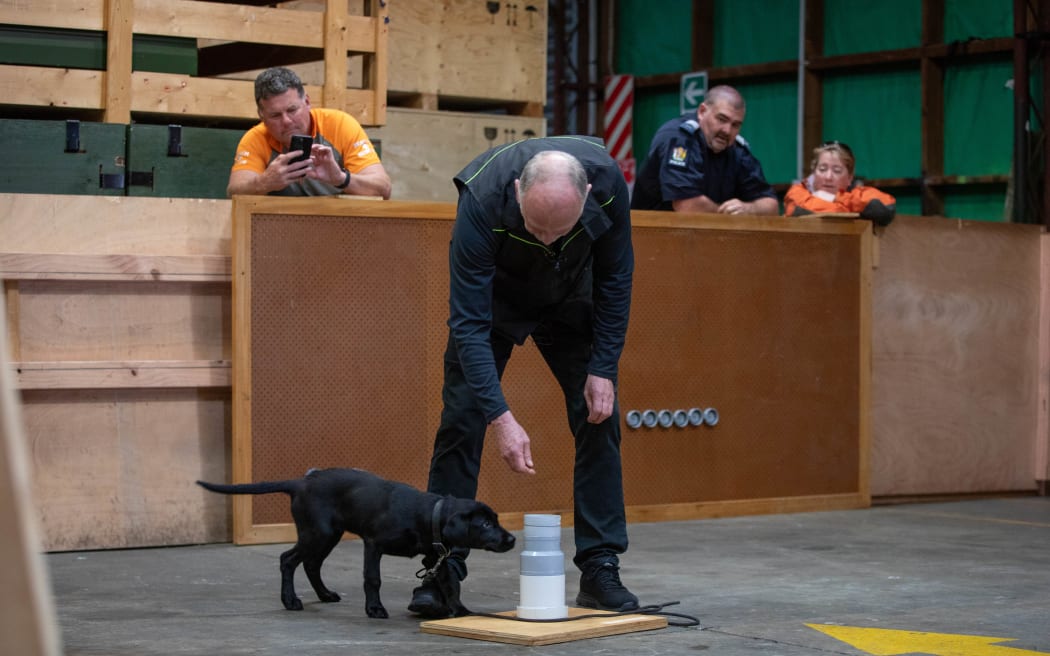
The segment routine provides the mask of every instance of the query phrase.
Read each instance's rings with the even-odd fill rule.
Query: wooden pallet
[[[236,60],[237,52],[256,52],[262,45],[288,60],[270,61],[268,65],[285,65],[302,60],[304,50],[325,61],[323,86],[308,86],[307,91],[316,105],[344,109],[366,126],[385,123],[387,42],[386,2],[368,0],[370,16],[350,15],[345,0],[325,0],[323,11],[252,6],[249,1],[242,4],[207,2],[196,0],[80,0],[76,11],[70,11],[66,3],[52,0],[30,3],[17,0],[0,0],[0,24],[106,32],[107,47],[105,71],[0,64],[1,105],[101,111],[104,123],[130,123],[133,115],[257,119],[252,81],[138,71],[132,69],[132,41],[135,34],[196,38],[199,44],[217,41],[224,60]],[[364,56],[368,61],[364,77],[370,86],[366,88],[347,88],[348,54]],[[201,61],[213,60],[201,48]]]

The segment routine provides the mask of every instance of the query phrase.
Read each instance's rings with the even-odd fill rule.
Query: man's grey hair
[[[733,87],[726,85],[719,85],[709,89],[706,93],[702,104],[712,107],[716,104],[723,101],[728,103],[732,107],[737,110],[745,111],[746,107],[745,102],[741,94]]]
[[[304,98],[305,92],[302,81],[294,71],[283,67],[273,67],[263,71],[255,79],[255,97],[257,105],[262,100],[283,94],[289,90],[293,89],[297,91],[300,98]]]
[[[585,170],[579,160],[565,152],[553,150],[538,151],[523,167],[519,180],[520,191],[523,195],[533,184],[545,182],[553,178],[560,176],[568,177],[572,185],[576,189],[581,200],[586,197],[588,181]]]

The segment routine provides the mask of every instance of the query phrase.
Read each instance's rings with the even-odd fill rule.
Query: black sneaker
[[[429,580],[413,590],[413,596],[408,611],[429,619],[442,619],[450,617],[451,613],[438,586]]]
[[[577,605],[582,607],[614,611],[625,611],[634,610],[639,607],[638,598],[627,589],[622,583],[619,576],[619,567],[610,561],[584,569],[580,579],[580,591],[576,599]]]

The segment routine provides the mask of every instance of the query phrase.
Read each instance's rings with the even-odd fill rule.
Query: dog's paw
[[[380,619],[387,619],[389,616],[387,611],[382,604],[366,605],[366,613],[369,618]]]
[[[282,602],[287,610],[299,611],[303,610],[303,605],[301,600],[297,596],[293,596],[288,598],[282,598]]]
[[[340,595],[334,592],[326,590],[322,593],[318,593],[319,600],[326,603],[340,602],[341,598]]]

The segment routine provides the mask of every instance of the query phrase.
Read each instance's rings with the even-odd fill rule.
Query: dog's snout
[[[501,541],[499,552],[505,552],[511,550],[515,546],[516,540],[515,536],[509,533],[506,533]]]

